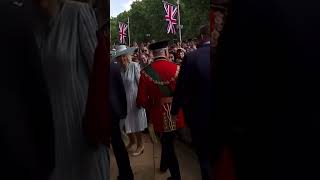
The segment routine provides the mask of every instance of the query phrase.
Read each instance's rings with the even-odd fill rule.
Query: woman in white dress
[[[131,154],[134,156],[138,156],[142,154],[144,150],[144,147],[142,137],[142,131],[147,128],[147,120],[146,116],[145,109],[139,109],[136,104],[136,100],[140,75],[140,66],[138,63],[131,61],[131,55],[137,48],[128,48],[124,45],[120,45],[117,49],[115,56],[117,60],[121,65],[121,74],[123,82],[125,87],[127,102],[127,106],[128,114],[126,119],[122,120],[122,126],[124,126],[125,130],[129,137],[129,143],[127,146],[128,150],[131,150],[136,144],[136,150]]]

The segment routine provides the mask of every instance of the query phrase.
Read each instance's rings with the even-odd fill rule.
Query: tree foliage
[[[118,43],[118,22],[127,22],[128,16],[130,19],[130,32],[131,42],[142,42],[149,41],[152,39],[156,40],[169,39],[178,39],[178,32],[176,35],[168,34],[166,32],[167,23],[164,18],[165,12],[163,6],[162,0],[143,0],[139,1],[134,1],[132,5],[130,10],[121,13],[116,17],[112,17],[110,20],[112,43]],[[183,25],[182,32],[182,39],[186,39],[193,38],[197,36],[199,27],[204,24],[209,24],[210,19],[209,15],[210,9],[210,0],[180,0],[181,25]],[[176,0],[167,0],[168,3],[176,4]],[[148,33],[151,36],[147,36]]]

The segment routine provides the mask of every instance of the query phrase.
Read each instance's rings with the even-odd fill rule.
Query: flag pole
[[[179,32],[179,36],[180,44],[182,42],[181,33],[181,24],[180,9],[180,0],[177,0],[178,12],[178,22]]]
[[[128,16],[128,35],[129,47],[131,46],[130,39],[130,25],[129,22],[130,24],[129,18]]]

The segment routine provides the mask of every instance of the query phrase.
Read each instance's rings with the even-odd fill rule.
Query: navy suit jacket
[[[112,60],[110,66],[110,71],[109,98],[111,110],[111,116],[113,121],[119,122],[120,119],[122,119],[126,118],[127,114],[127,105],[126,94],[121,76],[120,71],[120,66],[116,61]]]
[[[209,120],[211,119],[212,109],[213,104],[212,101],[212,92],[213,88],[211,80],[210,52],[210,51],[210,44],[200,46],[197,50],[196,50],[186,55],[182,63],[180,73],[177,80],[176,89],[174,93],[171,115],[177,115],[180,108],[183,108],[186,122],[189,124],[189,127],[208,127]]]

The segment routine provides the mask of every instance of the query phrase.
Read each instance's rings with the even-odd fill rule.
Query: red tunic
[[[220,157],[218,161],[215,165],[213,170],[212,171],[214,180],[237,180],[237,178],[235,172],[235,167],[232,155],[232,153],[231,149],[227,146],[223,146],[221,150],[222,152]]]
[[[234,161],[232,157],[232,153],[230,148],[227,146],[223,146],[221,151],[222,151],[220,158],[216,164],[215,165],[213,170],[212,171],[213,175],[213,179],[218,180],[235,180],[237,179],[235,173],[235,167]],[[211,30],[211,34],[214,30],[215,22],[215,12],[212,7],[210,13],[210,20]]]
[[[156,58],[154,62],[150,65],[154,71],[156,71],[162,81],[160,82],[157,81],[150,76],[142,69],[140,78],[137,98],[137,102],[138,106],[144,107],[146,109],[150,112],[150,119],[153,125],[156,132],[168,132],[176,130],[178,128],[184,128],[184,120],[183,115],[181,110],[179,114],[176,122],[172,122],[170,117],[171,103],[163,104],[159,103],[161,98],[166,97],[161,91],[157,84],[161,83],[167,85],[171,91],[175,91],[176,82],[179,72],[180,66],[172,62],[170,62],[163,57],[159,57],[161,58]]]
[[[102,144],[109,146],[110,142],[111,130],[111,122],[109,117],[108,94],[108,81],[109,77],[108,74],[110,61],[108,59],[109,55],[107,49],[107,44],[105,39],[103,33],[99,31],[97,35],[98,43],[95,52],[93,68],[90,78],[89,85],[85,116],[84,121],[84,132],[86,136],[91,143],[95,145]]]

